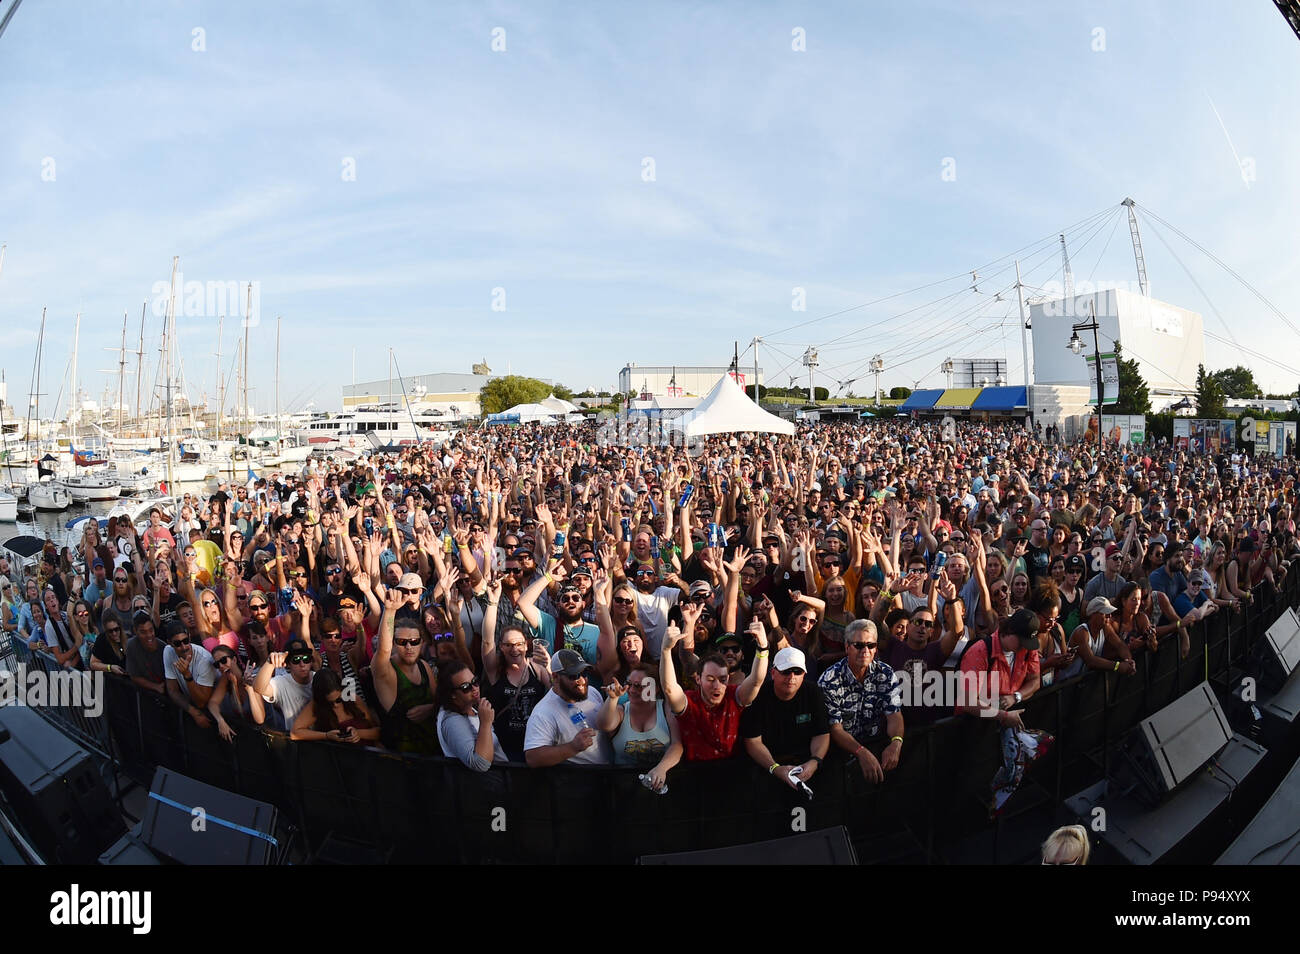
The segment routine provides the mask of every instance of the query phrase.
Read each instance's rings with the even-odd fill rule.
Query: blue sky
[[[250,330],[254,404],[271,403],[276,314],[282,316],[281,404],[337,407],[355,360],[357,380],[386,377],[391,346],[404,373],[468,369],[476,361],[581,387],[612,387],[622,364],[726,364],[735,341],[763,335],[762,365],[772,381],[808,344],[822,346],[823,378],[848,378],[877,351],[886,355],[885,386],[943,383],[937,365],[944,356],[1007,356],[1015,382],[1022,366],[1013,304],[977,301],[966,272],[1026,246],[1026,285],[1061,279],[1055,234],[1131,196],[1215,252],[1299,324],[1300,248],[1294,243],[1300,42],[1268,2],[1023,3],[783,4],[65,3],[25,0],[0,42],[0,241],[9,245],[0,278],[0,355],[15,404],[23,406],[42,306],[49,308],[43,390],[53,398],[71,347],[74,314],[82,311],[81,385],[94,398],[104,389],[125,310],[134,339],[142,305],[178,254],[186,281],[258,281],[262,324]],[[1153,295],[1205,314],[1206,330],[1281,362],[1282,367],[1207,340],[1208,365],[1250,364],[1267,390],[1295,390],[1298,335],[1232,278],[1170,232],[1141,219]],[[1068,233],[1076,281],[1135,282],[1127,225],[1104,216]],[[217,315],[178,319],[191,394],[215,391]],[[1156,233],[1162,234],[1227,322],[1226,329]],[[238,322],[226,321],[222,351],[229,366]],[[962,277],[867,307],[854,307],[956,275]],[[156,348],[162,320],[149,316],[146,349]],[[1014,280],[1004,270],[981,285],[994,292]],[[791,310],[796,287],[805,289],[806,311]],[[492,50],[495,29],[504,30],[505,51]]]

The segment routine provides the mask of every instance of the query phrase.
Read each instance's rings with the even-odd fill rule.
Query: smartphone
[[[366,534],[369,535],[373,533],[374,529],[374,521],[372,517],[366,516],[363,521],[363,526]]]

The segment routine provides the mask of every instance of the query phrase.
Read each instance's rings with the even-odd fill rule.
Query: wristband
[[[856,757],[859,753],[865,749],[865,746],[859,744],[858,748],[851,754]]]
[[[886,589],[887,590],[882,590],[879,594],[881,598],[892,599],[895,594],[891,591]]]
[[[891,743],[895,741],[902,744],[904,740],[902,736],[895,736],[890,739]]]
[[[774,774],[775,769],[779,767],[779,763],[774,762],[769,768],[769,775]]]
[[[1113,671],[1118,672],[1118,671],[1120,667],[1120,661],[1116,660],[1113,670]]]
[[[766,658],[768,655],[768,650],[765,648],[756,652],[756,658]]]

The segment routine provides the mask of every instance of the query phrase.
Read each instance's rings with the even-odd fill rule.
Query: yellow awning
[[[945,390],[933,407],[937,410],[969,410],[982,388],[956,388]]]

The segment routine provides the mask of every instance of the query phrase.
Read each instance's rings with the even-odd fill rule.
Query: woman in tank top
[[[676,719],[666,708],[661,694],[657,690],[658,668],[650,664],[641,664],[630,673],[626,688],[615,681],[605,687],[606,698],[597,717],[596,728],[612,735],[615,765],[640,767],[649,777],[650,788],[661,789],[666,781],[666,775],[681,759],[683,750]]]
[[[540,640],[531,649],[525,633],[518,626],[509,626],[501,634],[498,646],[496,632],[496,618],[501,592],[501,580],[493,580],[487,586],[487,600],[482,631],[482,651],[484,684],[483,695],[493,706],[496,714],[494,727],[499,740],[510,761],[523,761],[524,734],[528,718],[533,708],[550,688],[549,655]]]

